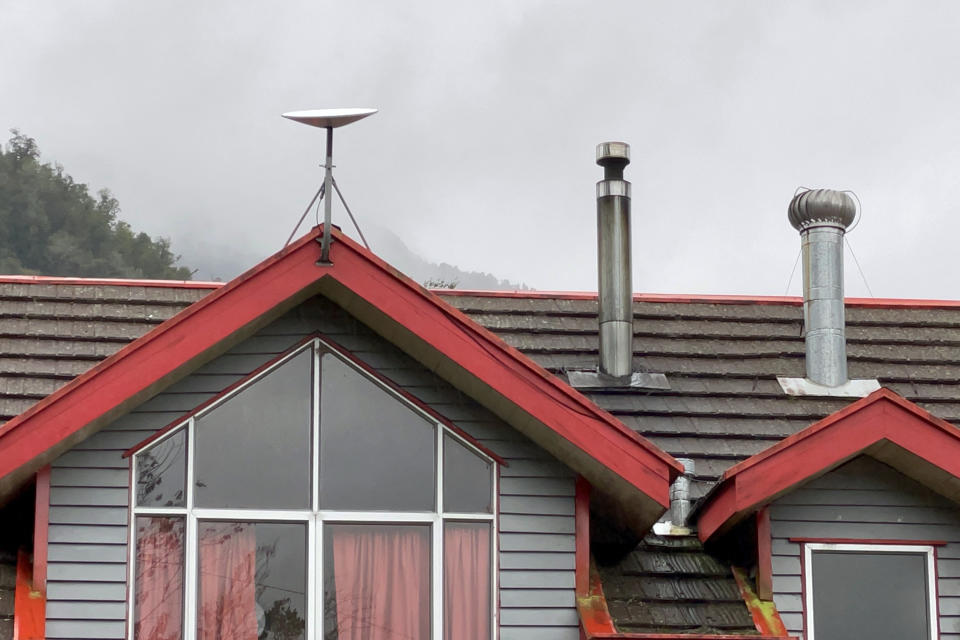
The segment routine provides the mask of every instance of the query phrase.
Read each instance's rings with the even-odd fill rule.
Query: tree
[[[60,166],[42,162],[36,141],[14,129],[6,147],[0,147],[0,274],[19,274],[170,279],[189,279],[192,272],[188,267],[176,266],[179,257],[170,250],[169,240],[163,238],[153,239],[145,233],[138,233],[117,217],[120,212],[119,202],[106,190],[99,191],[96,198],[90,195],[87,185],[75,182]]]

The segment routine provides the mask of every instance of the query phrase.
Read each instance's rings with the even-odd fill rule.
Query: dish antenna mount
[[[378,109],[366,108],[343,108],[296,111],[283,113],[282,117],[311,126],[326,129],[326,138],[325,175],[323,183],[308,205],[303,215],[284,246],[288,244],[318,197],[324,201],[324,229],[321,241],[321,253],[320,264],[329,264],[329,251],[331,236],[331,228],[332,200],[329,196],[331,189],[335,189],[340,199],[365,245],[369,248],[333,177],[332,171],[333,167],[332,157],[333,149],[333,130],[377,113]]]

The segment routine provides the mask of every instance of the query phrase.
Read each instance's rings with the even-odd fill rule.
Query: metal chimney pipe
[[[623,178],[623,171],[630,161],[630,149],[628,144],[621,142],[605,142],[596,146],[596,163],[604,168],[604,179],[596,184],[597,203],[600,360],[600,372],[612,376],[627,376],[632,373],[633,339],[630,214],[631,184]]]
[[[695,460],[688,458],[676,458],[684,466],[684,473],[676,478],[670,488],[670,496],[671,524],[675,527],[685,527],[691,509],[690,488],[690,477],[695,471]]]
[[[857,215],[853,199],[844,192],[825,189],[804,191],[792,199],[788,209],[788,217],[793,227],[800,231],[802,245],[806,366],[806,377],[813,382],[830,387],[838,387],[847,382],[843,280],[843,246],[844,234]]]

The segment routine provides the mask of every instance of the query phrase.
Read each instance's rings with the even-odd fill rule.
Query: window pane
[[[470,512],[492,513],[492,483],[491,464],[471,451],[453,437],[444,435],[444,475],[443,482],[444,510],[463,513]]]
[[[297,640],[305,637],[306,623],[306,568],[307,560],[306,523],[285,523],[201,521],[199,525],[198,640],[220,640],[227,638],[270,640]]]
[[[311,461],[312,353],[309,349],[297,355],[196,422],[194,479],[196,487],[195,504],[204,507],[233,508],[310,508]]]
[[[164,639],[173,640],[183,637],[183,590],[185,525],[183,517],[136,517],[136,553],[134,638],[146,640]]]
[[[812,553],[814,631],[817,640],[850,640],[856,638],[869,638],[873,640],[896,640],[929,638],[928,601],[926,567],[926,555],[918,553],[862,552],[831,552]]]
[[[186,465],[186,428],[179,431],[136,455],[137,477],[136,501],[138,506],[155,507],[181,507],[185,505]]]
[[[322,508],[360,510],[410,510],[433,511],[435,502],[435,426],[425,420],[398,399],[334,356],[325,354],[322,359],[321,388],[321,486],[320,499]]]
[[[444,637],[460,640],[489,640],[491,620],[491,532],[489,523],[472,523],[446,522],[444,529]]]
[[[431,637],[430,624],[431,599],[430,592],[430,564],[431,550],[429,525],[343,525],[325,526],[326,554],[324,568],[325,638],[329,640],[382,639],[426,639]]]

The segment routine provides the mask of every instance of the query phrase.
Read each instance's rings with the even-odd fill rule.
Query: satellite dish
[[[285,118],[311,126],[326,129],[325,175],[323,184],[311,201],[287,242],[288,244],[318,197],[324,200],[324,226],[321,241],[321,257],[318,265],[329,265],[329,251],[331,239],[331,218],[332,190],[336,190],[339,197],[365,245],[369,248],[363,235],[333,178],[333,129],[352,123],[376,113],[378,109],[368,108],[340,108],[336,109],[325,109],[294,111],[281,114]]]
[[[341,108],[337,109],[322,109],[295,111],[284,113],[282,117],[311,126],[323,128],[335,128],[343,126],[377,113],[378,109],[368,108]]]

